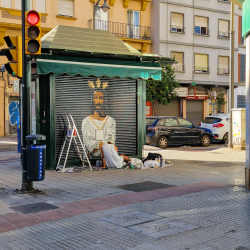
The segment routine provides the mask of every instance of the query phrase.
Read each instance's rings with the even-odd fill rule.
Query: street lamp
[[[93,29],[95,29],[96,11],[97,13],[99,2],[100,4],[100,0],[99,0],[95,3],[94,1],[93,4]],[[104,0],[104,4],[100,7],[103,11],[105,14],[110,8],[107,4],[107,0]]]

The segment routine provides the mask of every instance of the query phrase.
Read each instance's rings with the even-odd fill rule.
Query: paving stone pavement
[[[0,233],[0,250],[11,249],[53,249],[122,250],[156,249],[183,250],[221,250],[250,250],[249,229],[250,219],[248,210],[250,205],[250,191],[244,188],[244,152],[221,148],[208,152],[186,152],[175,150],[158,151],[173,164],[161,169],[137,170],[110,170],[76,173],[57,173],[53,171],[46,171],[46,176],[44,182],[34,182],[34,187],[42,192],[25,194],[13,191],[21,187],[21,173],[20,156],[14,152],[0,152]],[[163,183],[176,186],[170,188],[136,193],[116,188],[115,186],[143,182],[145,181]],[[61,207],[58,209],[25,215],[16,212],[11,207],[33,203],[46,202]],[[153,220],[138,224],[146,231],[139,233],[137,224],[130,226],[143,213],[152,214]],[[121,223],[120,226],[102,219],[115,216],[132,222]],[[162,234],[160,238],[154,238],[148,234],[142,234],[149,231]],[[153,149],[148,146],[145,151]]]

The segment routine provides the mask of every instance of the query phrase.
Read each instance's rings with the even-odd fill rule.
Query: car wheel
[[[164,136],[162,136],[158,139],[157,143],[158,147],[159,147],[163,149],[167,148],[168,144],[168,138]]]
[[[224,144],[228,144],[228,133],[226,133],[223,138],[223,142]]]
[[[201,146],[206,147],[210,145],[211,140],[209,136],[207,135],[203,135],[201,139]]]

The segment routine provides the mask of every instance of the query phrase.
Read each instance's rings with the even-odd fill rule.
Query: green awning
[[[93,76],[99,77],[106,76],[112,78],[116,77],[123,78],[131,78],[135,79],[140,78],[145,79],[152,78],[156,80],[161,80],[161,71],[162,69],[158,62],[151,62],[129,61],[114,60],[90,58],[70,57],[50,55],[42,55],[37,58],[37,74],[43,74],[54,73],[58,75],[65,74],[72,75]]]

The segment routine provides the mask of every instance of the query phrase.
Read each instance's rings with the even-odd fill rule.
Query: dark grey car
[[[197,127],[194,126],[194,124],[187,120],[179,117],[172,117],[168,116],[166,117],[147,117],[146,132],[146,140],[147,144],[152,144],[156,143],[157,147],[165,148],[171,144],[196,144],[200,143],[203,146],[209,146],[214,139],[214,135],[210,130]]]

